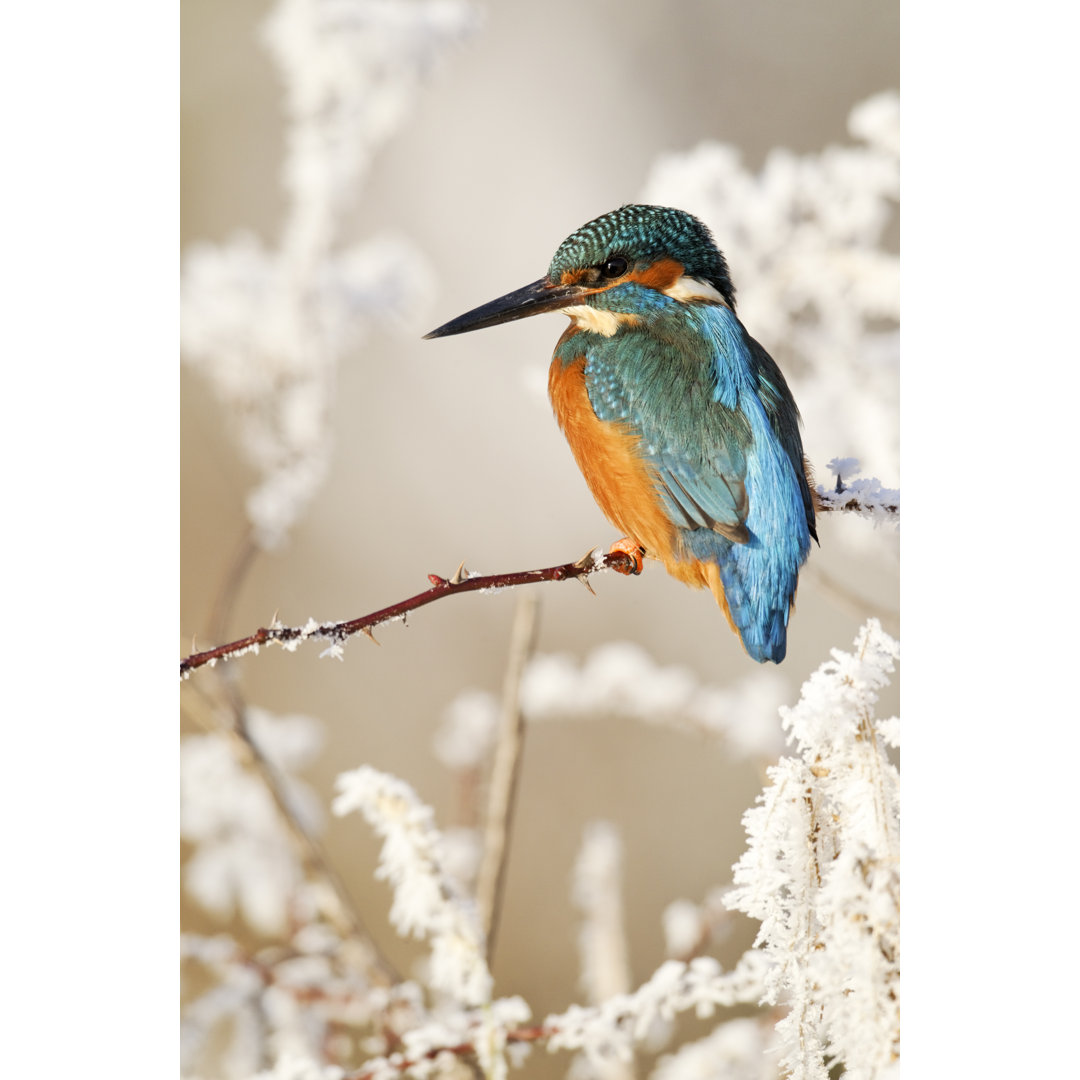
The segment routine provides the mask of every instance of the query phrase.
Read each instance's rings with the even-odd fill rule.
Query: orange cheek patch
[[[663,293],[683,276],[685,266],[676,260],[668,258],[661,258],[643,270],[631,273],[628,278]]]

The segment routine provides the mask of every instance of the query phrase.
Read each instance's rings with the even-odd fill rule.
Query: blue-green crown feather
[[[559,247],[549,267],[548,278],[557,283],[565,272],[596,265],[615,255],[623,255],[630,263],[645,266],[662,257],[670,257],[681,262],[687,275],[711,283],[734,309],[734,290],[724,257],[717,247],[709,230],[699,219],[684,211],[668,207],[638,204],[629,204],[589,222],[567,237]]]

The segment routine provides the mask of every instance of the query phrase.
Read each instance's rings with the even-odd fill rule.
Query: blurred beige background
[[[585,489],[539,385],[564,319],[548,316],[443,341],[422,342],[421,334],[456,314],[541,276],[560,239],[588,219],[639,197],[653,159],[710,138],[735,144],[755,169],[773,145],[804,152],[847,140],[845,122],[852,105],[899,82],[898,5],[857,0],[672,3],[550,2],[483,4],[485,23],[471,42],[447,57],[407,123],[380,154],[359,196],[349,235],[356,241],[387,230],[412,239],[433,265],[438,291],[426,316],[404,334],[376,331],[339,371],[332,472],[286,549],[260,557],[244,586],[227,631],[237,637],[279,616],[287,624],[354,617],[423,590],[428,571],[525,569],[565,561],[616,538]],[[606,818],[622,831],[627,918],[635,984],[663,959],[662,911],[675,898],[699,899],[726,880],[743,844],[739,818],[761,789],[762,775],[706,741],[642,725],[603,722],[541,725],[529,732],[495,973],[498,994],[523,994],[539,1016],[578,1000],[577,917],[569,898],[571,870],[586,822]],[[290,655],[275,649],[238,662],[246,699],[276,712],[307,712],[327,725],[327,751],[307,776],[328,801],[336,773],[366,762],[407,779],[447,826],[455,821],[455,785],[430,748],[445,706],[464,689],[499,690],[515,597],[506,594],[448,599],[378,633],[382,648],[352,641],[342,663],[318,659],[318,646]],[[182,241],[221,241],[242,227],[274,243],[283,207],[279,178],[282,130],[277,75],[254,33],[270,5],[246,0],[182,0]],[[543,587],[539,651],[584,655],[609,639],[636,641],[660,663],[685,665],[704,682],[723,686],[753,669],[708,595],[690,592],[651,564],[640,579],[595,578],[596,598],[574,583]],[[243,501],[252,478],[230,442],[229,420],[197,377],[182,369],[181,537],[182,635],[206,645],[211,606],[244,528]],[[865,614],[837,604],[809,573],[804,576],[782,674],[796,701],[799,684],[835,647],[848,648]],[[399,942],[386,921],[389,891],[371,878],[377,848],[362,820],[352,817],[328,824],[327,844],[387,953],[405,966],[416,947]],[[876,609],[897,609],[896,559],[869,557],[861,564],[831,539],[839,528],[871,529],[869,523],[823,521],[811,564],[856,583]],[[716,954],[729,964],[749,945],[755,927],[745,920]],[[898,709],[894,691],[881,710]]]

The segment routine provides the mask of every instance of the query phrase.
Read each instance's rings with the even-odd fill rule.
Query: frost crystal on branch
[[[743,818],[750,844],[734,870],[735,887],[726,902],[762,922],[756,944],[775,962],[767,978],[767,1001],[784,1001],[790,1011],[777,1027],[783,1054],[781,1063],[794,1080],[826,1080],[832,1060],[841,1061],[852,1080],[891,1076],[899,1058],[899,774],[887,755],[887,747],[898,743],[898,721],[876,719],[873,707],[899,656],[899,645],[870,619],[857,636],[853,654],[838,650],[805,682],[798,706],[782,710],[783,723],[798,752],[769,769],[770,786]]]
[[[339,816],[358,809],[384,841],[376,876],[389,881],[395,893],[389,917],[400,933],[431,940],[431,986],[449,994],[456,1002],[473,1006],[491,1001],[492,981],[485,958],[483,933],[474,901],[462,895],[446,868],[442,837],[433,824],[433,813],[404,781],[365,766],[339,776],[333,810]]]
[[[856,458],[832,459],[828,464],[829,471],[837,478],[831,487],[817,486],[816,493],[826,509],[844,510],[869,519],[877,526],[886,522],[890,522],[899,526],[900,494],[898,490],[884,488],[877,478],[851,477],[859,471],[859,463]]]

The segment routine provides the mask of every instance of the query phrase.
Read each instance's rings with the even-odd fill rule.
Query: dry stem
[[[499,917],[508,855],[507,841],[513,816],[525,734],[525,719],[520,707],[519,693],[522,674],[534,650],[538,624],[539,600],[534,593],[522,594],[515,613],[503,694],[500,727],[492,771],[487,808],[483,856],[478,877],[477,899],[486,940],[487,962],[491,963]]]

